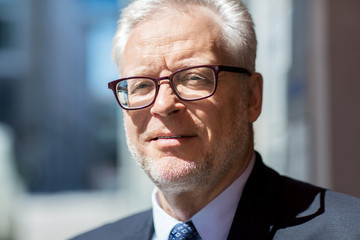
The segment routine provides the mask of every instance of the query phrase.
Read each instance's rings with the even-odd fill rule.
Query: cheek
[[[207,120],[206,124],[210,138],[214,139],[217,141],[221,141],[221,139],[226,138],[230,135],[232,135],[232,132],[237,130],[233,129],[233,128],[240,116],[246,115],[246,110],[242,101],[239,97],[235,97],[231,98],[227,98],[227,101],[218,100],[211,110],[207,112],[206,118]]]
[[[138,135],[138,129],[129,116],[124,115],[124,125],[127,141],[129,141],[129,143],[134,144],[138,141],[136,140]]]
[[[211,99],[211,103],[207,104],[205,108],[203,108],[197,109],[196,114],[197,117],[200,121],[204,132],[202,133],[206,135],[207,136],[203,136],[206,138],[211,142],[218,139],[221,134],[223,130],[222,128],[223,126],[226,122],[224,122],[224,115],[225,113],[221,107],[221,103],[220,103],[214,98],[215,99]]]
[[[146,112],[142,112],[141,110],[136,110],[136,111],[128,113],[129,112],[124,112],[124,123],[126,131],[130,134],[138,135],[145,131],[145,130],[147,126],[147,116]]]

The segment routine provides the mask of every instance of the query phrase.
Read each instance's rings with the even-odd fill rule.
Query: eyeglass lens
[[[213,93],[215,86],[215,74],[213,69],[208,67],[197,67],[179,71],[170,76],[169,78],[173,85],[176,94],[183,100],[195,100],[207,97]],[[120,104],[127,109],[140,108],[148,105],[152,103],[156,96],[157,87],[156,86],[157,82],[150,78],[135,77],[121,81],[116,85],[117,94]]]

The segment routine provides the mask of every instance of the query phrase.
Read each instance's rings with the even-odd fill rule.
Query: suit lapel
[[[234,218],[232,226],[229,233],[228,240],[242,239],[245,240],[268,239],[272,228],[280,219],[282,214],[281,205],[281,189],[280,176],[274,171],[266,167],[262,162],[260,155],[256,152],[256,161],[252,172],[246,184]]]
[[[297,227],[323,214],[324,212],[324,201],[325,189],[320,188],[279,175],[278,173],[264,165],[259,154],[256,152],[256,160],[254,168],[246,184],[231,227],[228,239],[234,240],[239,239],[245,240],[270,239],[280,237],[279,231],[291,227]]]

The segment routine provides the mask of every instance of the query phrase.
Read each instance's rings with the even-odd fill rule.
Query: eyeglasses
[[[219,72],[223,71],[246,74],[250,76],[252,74],[246,69],[237,67],[220,65],[199,65],[178,70],[170,75],[159,78],[155,78],[144,76],[139,76],[123,78],[108,83],[108,88],[112,90],[119,105],[126,110],[135,110],[145,108],[154,103],[158,93],[162,81],[168,79],[170,86],[175,94],[180,100],[187,101],[192,101],[204,99],[210,97],[215,93],[217,86]]]

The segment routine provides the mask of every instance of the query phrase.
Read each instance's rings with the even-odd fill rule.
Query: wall
[[[359,109],[360,97],[360,79],[359,74],[360,44],[360,17],[358,13],[360,9],[360,2],[356,0],[332,1],[319,0],[317,1],[308,1],[309,28],[308,77],[308,86],[309,92],[308,105],[310,109],[310,119],[312,127],[312,170],[313,182],[337,191],[360,197],[360,163],[359,159],[360,153],[360,113]]]

